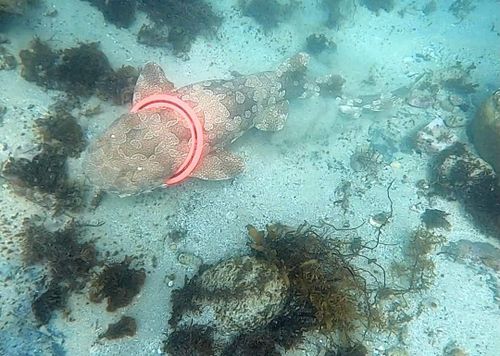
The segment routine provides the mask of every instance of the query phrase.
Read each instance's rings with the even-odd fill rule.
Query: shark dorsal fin
[[[140,74],[134,89],[133,102],[134,106],[137,102],[146,97],[155,94],[163,94],[171,92],[174,88],[173,83],[168,80],[165,75],[162,69],[157,63],[150,62],[145,65]]]

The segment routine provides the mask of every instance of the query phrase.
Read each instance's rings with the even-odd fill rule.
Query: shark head
[[[87,152],[84,170],[93,185],[103,190],[117,193],[123,196],[136,194],[152,190],[163,185],[166,178],[170,177],[184,161],[189,151],[190,146],[189,141],[191,135],[183,117],[172,109],[158,109],[142,110],[138,112],[124,114],[112,123],[90,146]],[[156,64],[148,63],[139,76],[135,89],[133,100],[135,104],[144,98],[155,94],[172,92],[174,86],[166,78],[161,68]]]

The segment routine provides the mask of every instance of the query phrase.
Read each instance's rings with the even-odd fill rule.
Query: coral
[[[126,336],[134,336],[136,333],[137,327],[135,319],[131,317],[127,316],[122,316],[118,322],[111,324],[109,324],[107,330],[103,334],[99,335],[99,338],[105,338],[110,340],[122,338]]]
[[[97,276],[93,278],[91,285],[89,297],[92,302],[99,303],[105,298],[107,298],[107,311],[112,312],[131,303],[133,299],[140,291],[145,281],[146,275],[143,269],[136,270],[129,267],[131,260],[126,259],[120,263],[114,263],[105,267]]]

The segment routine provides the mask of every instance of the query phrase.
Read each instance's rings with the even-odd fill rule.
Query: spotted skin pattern
[[[208,180],[219,180],[231,178],[240,173],[244,167],[243,160],[226,150],[227,146],[251,128],[255,127],[260,130],[275,131],[282,129],[286,121],[288,109],[288,100],[286,96],[287,74],[304,68],[308,58],[303,54],[299,54],[283,64],[277,71],[238,77],[231,80],[209,80],[175,89],[172,83],[167,80],[161,68],[153,63],[148,63],[144,68],[137,82],[134,94],[134,104],[151,94],[166,93],[174,95],[186,102],[193,108],[204,128],[204,143],[202,159],[190,176]],[[92,143],[87,153],[84,169],[91,182],[98,188],[124,196],[146,192],[163,185],[166,178],[170,177],[185,160],[190,148],[190,132],[187,120],[171,109],[151,109],[123,115],[112,123],[106,131]]]

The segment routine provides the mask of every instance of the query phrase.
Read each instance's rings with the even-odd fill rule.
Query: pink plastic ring
[[[204,141],[203,136],[203,128],[201,123],[193,109],[185,102],[175,96],[167,94],[153,94],[139,101],[132,107],[131,112],[134,113],[144,109],[169,108],[175,111],[188,119],[192,142],[189,152],[185,160],[172,176],[165,180],[165,185],[173,185],[181,182],[189,177],[201,159]]]

